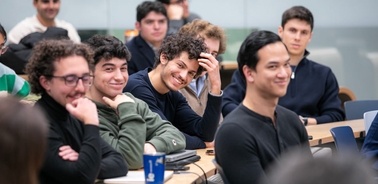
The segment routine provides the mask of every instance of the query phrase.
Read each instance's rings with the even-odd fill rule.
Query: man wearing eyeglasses
[[[20,40],[31,33],[38,32],[42,33],[46,31],[47,28],[53,26],[57,27],[62,28],[68,31],[68,35],[70,39],[77,43],[80,43],[80,37],[77,32],[73,25],[65,21],[57,19],[56,17],[59,12],[61,1],[59,0],[33,0],[33,4],[38,14],[31,17],[27,17],[10,30],[9,35],[9,44],[19,44]]]
[[[26,81],[21,77],[16,74],[13,70],[6,66],[1,63],[0,64],[0,96],[8,96],[8,94],[23,98],[24,97],[28,95],[30,90],[30,86],[28,82]],[[7,41],[7,36],[5,31],[1,24],[0,25],[0,56],[6,52],[7,48],[5,45],[6,39]]]
[[[187,23],[191,22],[195,19],[201,19],[200,16],[194,13],[189,11],[189,0],[156,0],[164,4],[165,8],[166,8],[169,20],[169,25],[167,34],[169,35],[177,33],[180,28]]]
[[[35,47],[26,69],[31,87],[33,93],[43,96],[34,105],[44,111],[50,127],[48,139],[48,144],[44,164],[40,173],[40,183],[94,183],[96,178],[102,179],[127,175],[128,169],[126,163],[120,154],[116,151],[99,136],[99,122],[96,105],[87,98],[83,98],[90,85],[92,85],[93,78],[90,74],[89,68],[93,63],[93,52],[86,44],[76,44],[72,41],[68,40],[42,40]]]

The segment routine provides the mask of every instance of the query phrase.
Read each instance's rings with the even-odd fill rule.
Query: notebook
[[[129,171],[127,175],[122,177],[113,178],[107,179],[104,180],[104,184],[145,184],[145,180],[144,171]],[[164,176],[164,181],[166,181],[173,177],[173,171],[165,171]]]
[[[175,162],[175,161],[190,157],[195,156],[197,154],[196,150],[183,150],[183,151],[172,153],[171,153],[167,155],[166,156],[166,160],[167,164],[169,162]]]

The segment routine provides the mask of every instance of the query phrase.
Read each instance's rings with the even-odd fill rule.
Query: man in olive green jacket
[[[138,169],[142,167],[142,161],[143,153],[162,152],[169,153],[185,149],[185,139],[182,133],[169,122],[161,119],[159,115],[151,111],[145,102],[128,93],[121,94],[128,80],[127,61],[131,58],[130,53],[121,41],[112,36],[95,35],[88,40],[87,44],[91,46],[95,52],[94,61],[94,66],[92,70],[93,80],[92,85],[88,91],[86,96],[95,102],[99,114],[100,124],[100,133],[102,138],[123,155],[130,169]]]

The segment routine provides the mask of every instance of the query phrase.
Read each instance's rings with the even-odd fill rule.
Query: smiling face
[[[249,68],[245,65],[247,71],[244,71],[245,76],[247,81],[253,83],[253,89],[259,94],[264,97],[271,98],[278,98],[283,96],[286,94],[286,90],[290,80],[291,68],[289,64],[289,55],[283,43],[281,42],[274,42],[276,43],[269,44],[261,48],[258,52],[259,60],[256,66],[256,71]]]
[[[199,67],[199,65],[197,59],[189,59],[188,54],[187,52],[182,52],[179,56],[170,61],[169,61],[161,56],[160,61],[161,59],[161,64],[162,70],[161,75],[160,73],[162,83],[164,84],[164,88],[168,89],[172,91],[178,91],[178,90],[187,86],[194,77]]]
[[[127,63],[126,59],[120,59],[115,57],[109,60],[101,59],[96,65],[93,73],[94,77],[93,84],[90,89],[91,97],[94,101],[95,100],[101,103],[103,95],[111,99],[120,94],[122,94],[122,90],[126,85],[129,77],[127,69]]]
[[[154,11],[150,11],[140,22],[136,22],[136,28],[140,33],[140,34],[143,39],[151,44],[160,43],[164,38],[167,32],[168,28],[168,24],[167,17],[165,17],[162,13],[158,13]]]
[[[34,0],[33,3],[33,4],[37,11],[40,18],[47,21],[51,21],[54,20],[54,19],[58,13],[60,8],[60,0]]]
[[[287,47],[290,54],[290,55],[297,56],[303,56],[308,43],[311,41],[312,35],[311,26],[308,22],[298,19],[291,19],[283,26],[285,27],[279,27],[278,31],[281,38]]]
[[[40,76],[40,82],[42,86],[51,97],[56,101],[63,106],[69,103],[72,103],[75,99],[80,98],[84,96],[89,87],[84,85],[82,79],[79,80],[76,86],[67,86],[64,78],[52,78],[49,80],[44,76]],[[81,77],[85,75],[89,75],[89,69],[88,62],[81,56],[76,56],[75,55],[66,57],[54,62],[55,71],[52,76],[63,76],[74,75],[78,77]]]

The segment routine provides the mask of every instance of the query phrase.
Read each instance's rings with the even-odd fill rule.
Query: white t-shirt
[[[43,26],[39,21],[36,15],[33,15],[35,16],[25,18],[25,19],[20,22],[14,27],[11,29],[7,36],[8,43],[11,44],[11,43],[18,44],[22,38],[23,38],[29,34],[35,32],[39,32],[44,33],[47,29],[47,27]],[[80,38],[76,30],[73,26],[73,25],[67,22],[55,18],[55,23],[56,27],[62,28],[67,30],[68,31],[68,35],[71,40],[77,43],[81,42]]]

